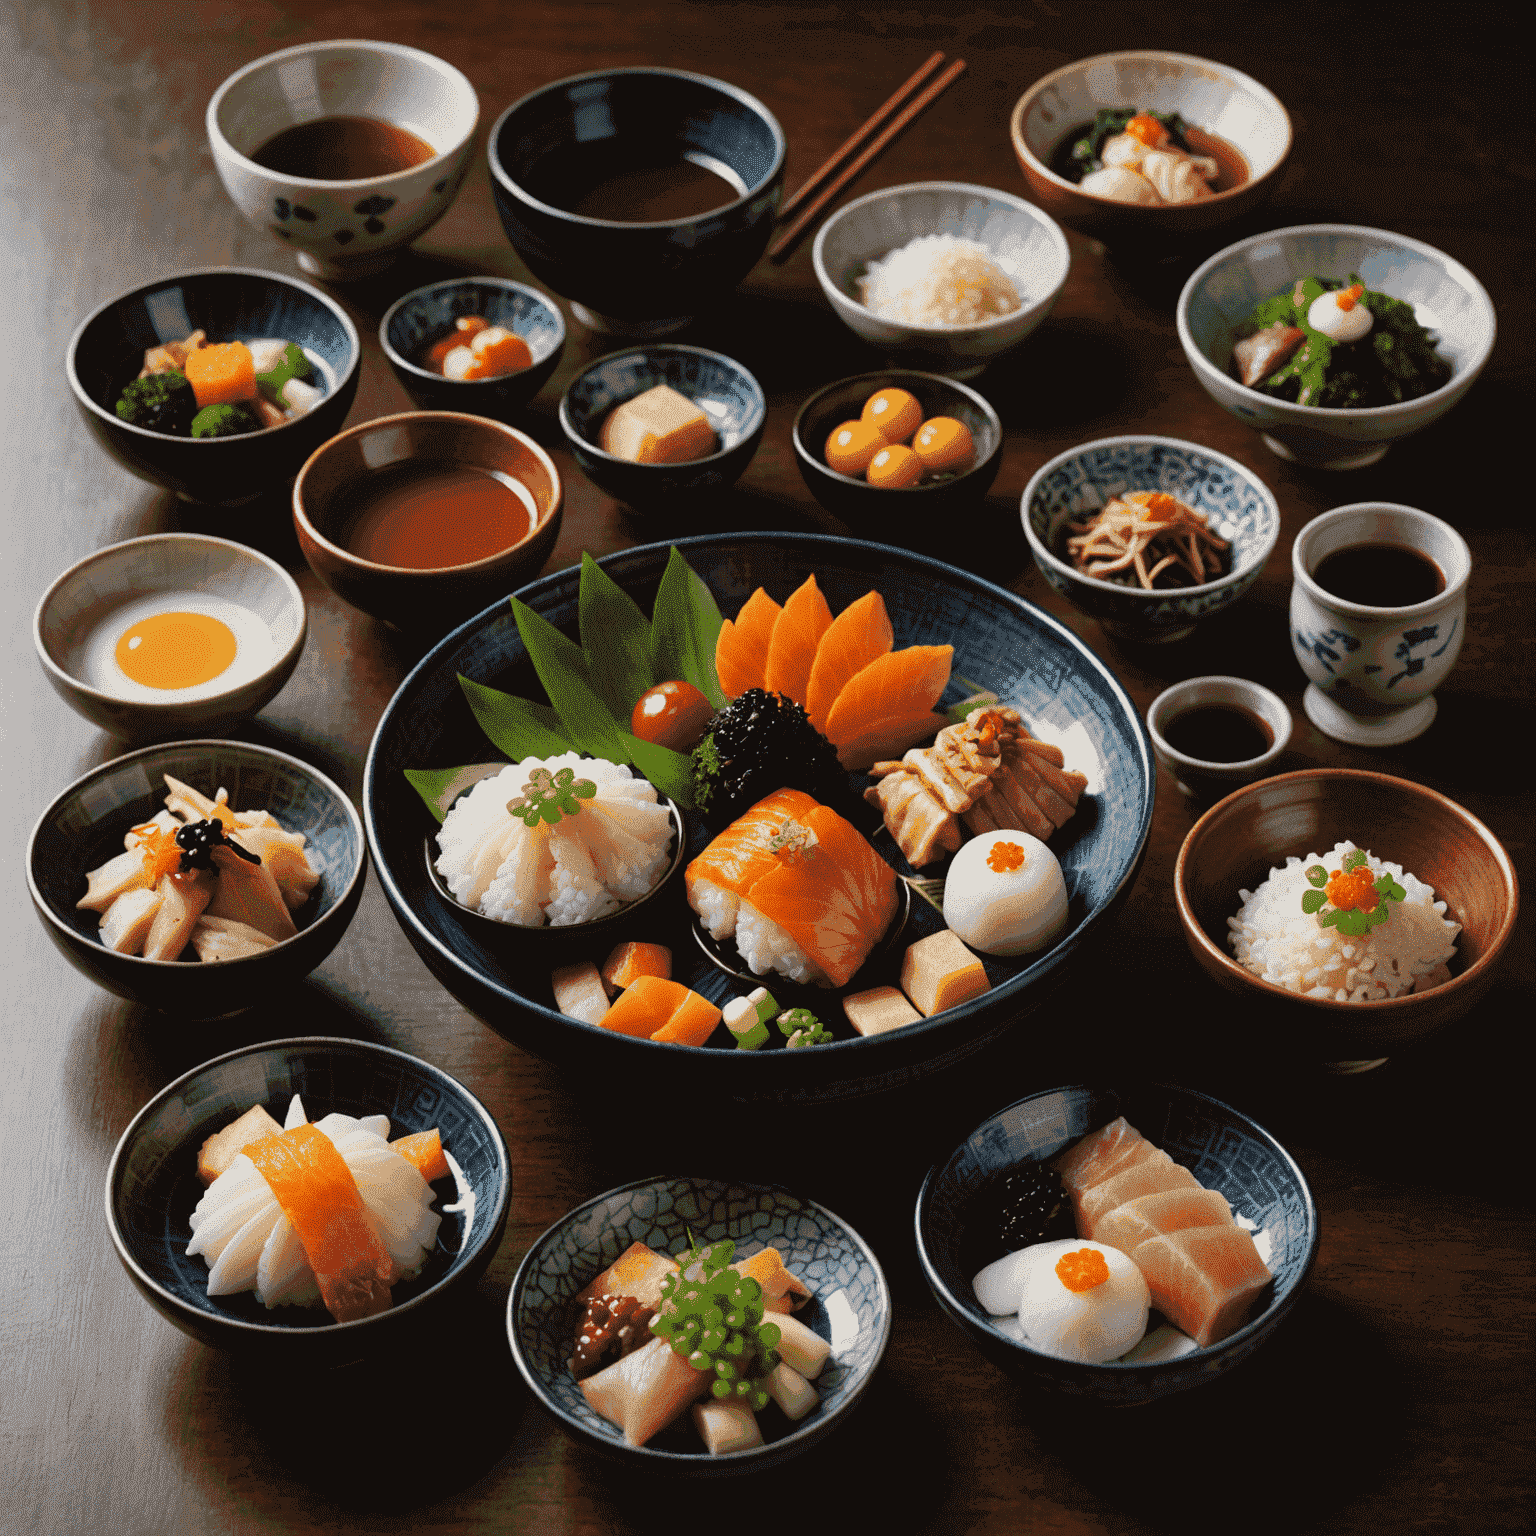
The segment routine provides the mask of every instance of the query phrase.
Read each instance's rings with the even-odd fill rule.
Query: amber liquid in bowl
[[[313,180],[347,181],[389,175],[423,163],[437,154],[432,146],[409,130],[386,120],[346,115],[326,117],[294,125],[269,138],[249,156],[257,164],[278,174]]]
[[[378,565],[411,570],[438,570],[486,559],[522,542],[538,522],[538,508],[529,490],[509,475],[450,462],[400,463],[371,471],[348,488],[332,525],[342,531],[339,542],[355,556]]]
[[[1274,745],[1274,733],[1267,720],[1258,714],[1239,705],[1224,703],[1195,705],[1177,714],[1161,728],[1161,734],[1172,748],[1187,758],[1206,763],[1233,763],[1260,757]]]

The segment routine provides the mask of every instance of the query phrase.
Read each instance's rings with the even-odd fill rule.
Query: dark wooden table
[[[515,1377],[501,1322],[511,1275],[535,1235],[575,1203],[636,1174],[709,1165],[695,1126],[662,1118],[642,1147],[617,1130],[613,1107],[489,1032],[435,984],[402,937],[375,883],[335,955],[280,1008],[214,1026],[179,1026],[94,990],[46,944],[28,907],[20,858],[31,823],[60,786],[121,750],[61,705],[29,652],[31,607],[56,572],[104,543],[171,528],[231,530],[230,515],[180,505],[110,464],[79,424],[61,369],[65,340],[82,313],[133,284],[186,267],[229,262],[291,271],[289,251],[241,222],[219,188],[202,128],[206,100],[226,74],[257,56],[305,39],[370,35],[420,45],[466,70],[482,97],[481,156],[452,212],[386,278],[342,292],[366,342],[354,422],[408,407],[376,346],[377,319],[395,295],[446,271],[528,276],[499,231],[483,157],[484,132],[506,104],[545,80],[608,64],[663,62],[722,76],[759,94],[787,126],[792,188],[935,46],[969,60],[968,74],[858,185],[958,177],[1021,192],[1005,121],[1023,87],[1074,56],[1129,46],[1178,46],[1237,65],[1275,89],[1293,113],[1297,144],[1260,228],[1331,219],[1401,230],[1459,257],[1492,291],[1502,332],[1491,365],[1456,412],[1367,471],[1331,476],[1286,466],[1198,389],[1176,343],[1172,305],[1188,266],[1111,255],[1074,233],[1072,276],[1053,315],[1027,346],[979,381],[1008,427],[1003,467],[980,518],[955,536],[950,555],[1061,615],[1107,660],[1141,707],[1180,676],[1237,670],[1275,687],[1297,716],[1285,769],[1331,764],[1381,769],[1441,788],[1491,824],[1529,877],[1533,549],[1527,464],[1533,256],[1529,169],[1510,118],[1518,47],[1504,8],[1272,14],[1228,5],[946,8],[668,4],[191,3],[19,0],[0,16],[5,170],[7,616],[3,706],[9,846],[0,1343],[0,1528],[26,1532],[332,1530],[627,1532],[697,1518],[749,1528],[838,1525],[894,1531],[1517,1530],[1532,1524],[1534,1275],[1525,1045],[1536,1006],[1529,921],[1482,1008],[1438,1039],[1363,1077],[1335,1078],[1251,1030],[1185,955],[1172,906],[1170,870],[1193,813],[1165,778],[1141,879],[1116,924],[1114,955],[1071,1015],[1028,1021],[997,1050],[921,1090],[837,1113],[775,1115],[776,1158],[757,1161],[852,1220],[881,1254],[897,1299],[894,1334],[878,1386],[845,1430],[778,1479],[713,1493],[637,1481],[566,1440]],[[368,1037],[426,1057],[466,1082],[497,1114],[515,1159],[513,1216],[479,1296],[433,1356],[295,1381],[235,1365],[184,1338],[141,1303],[116,1263],[101,1214],[105,1165],[131,1115],[170,1078],[225,1049],[299,1031]],[[1110,1415],[1037,1399],[985,1363],[932,1303],[915,1264],[910,1211],[925,1166],[993,1108],[1036,1087],[1154,1073],[1214,1092],[1258,1118],[1298,1157],[1323,1212],[1322,1254],[1291,1323],[1235,1376],[1156,1407]],[[1189,438],[1234,456],[1263,476],[1282,504],[1284,534],[1262,578],[1238,609],[1172,648],[1125,649],[1057,601],[1031,564],[1019,530],[1018,499],[1033,469],[1072,444],[1133,429]],[[1290,541],[1308,517],[1367,497],[1409,502],[1455,522],[1474,550],[1468,639],[1431,733],[1406,747],[1373,753],[1340,747],[1309,726],[1286,636]],[[805,494],[788,443],[794,409],[814,387],[875,363],[827,310],[806,245],[782,269],[763,265],[685,337],[741,358],[769,393],[770,421],[756,461],[716,514],[726,529],[839,528]],[[310,607],[310,641],[294,680],[241,734],[306,756],[356,794],[374,721],[423,647],[339,604],[306,571],[280,495],[239,514],[238,533],[296,571]],[[549,569],[676,530],[635,520],[587,484],[561,446],[555,406],[575,370],[610,344],[575,327],[562,366],[529,415],[566,477],[566,524]]]

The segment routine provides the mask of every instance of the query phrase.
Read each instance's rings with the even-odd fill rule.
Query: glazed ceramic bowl
[[[96,551],[61,574],[43,595],[33,617],[34,646],[48,681],[71,707],[100,728],[126,740],[219,733],[270,703],[290,678],[304,647],[308,623],[302,593],[288,572],[265,555],[229,540],[193,534],[160,534],[134,539]],[[150,613],[201,611],[230,624],[238,641],[235,658],[221,675],[203,684],[165,690],[132,681],[114,661],[115,645],[126,630]]]
[[[1220,987],[1240,997],[1245,1028],[1287,1040],[1287,1052],[1339,1064],[1371,1065],[1391,1051],[1425,1038],[1467,1013],[1487,993],[1516,921],[1519,883],[1510,856],[1490,829],[1463,808],[1427,786],[1378,773],[1339,769],[1314,769],[1263,780],[1227,796],[1196,822],[1184,841],[1175,868],[1174,891],[1185,939],[1197,963]],[[1260,979],[1233,959],[1226,922],[1241,906],[1240,890],[1255,890],[1289,857],[1324,856],[1343,838],[1405,869],[1435,889],[1435,899],[1447,903],[1447,919],[1461,924],[1450,981],[1427,991],[1377,1001],[1352,1003],[1302,996]]]
[[[1224,410],[1261,432],[1268,447],[1282,458],[1315,468],[1351,469],[1377,462],[1395,442],[1434,423],[1460,401],[1485,366],[1495,341],[1496,321],[1492,301],[1480,282],[1459,262],[1432,247],[1404,236],[1361,226],[1322,224],[1283,228],[1242,240],[1213,255],[1187,280],[1177,304],[1176,321],[1181,345],[1200,385]],[[1437,335],[1437,352],[1454,366],[1451,380],[1423,397],[1385,406],[1336,409],[1311,408],[1246,387],[1229,372],[1234,339],[1258,302],[1289,290],[1298,279],[1309,276],[1345,281],[1356,273],[1367,288],[1413,303],[1417,320]]]
[[[782,190],[786,144],[779,122],[762,102],[731,84],[682,70],[642,67],[596,71],[545,84],[507,108],[490,131],[488,156],[497,210],[510,243],[539,281],[569,300],[578,321],[597,329],[635,338],[663,336],[729,294],[763,254],[770,239]],[[666,201],[623,209],[597,189],[662,182],[686,162],[721,177],[720,206],[676,215]]]
[[[1002,459],[1003,432],[1001,421],[990,402],[973,387],[939,375],[905,370],[883,370],[828,384],[807,399],[796,416],[791,436],[796,460],[806,486],[820,504],[857,531],[885,540],[929,548],[945,546],[954,538],[954,517],[974,514],[996,478]],[[858,418],[868,397],[885,388],[901,388],[919,401],[924,419],[944,415],[961,421],[970,432],[976,450],[970,467],[960,473],[901,490],[871,486],[864,478],[836,472],[826,462],[826,442],[838,425]]]
[[[723,1027],[702,1047],[662,1044],[583,1024],[556,1011],[548,967],[513,963],[446,908],[428,880],[422,844],[434,821],[405,770],[442,772],[496,757],[466,701],[461,677],[524,698],[538,698],[540,685],[507,603],[499,602],[442,639],[407,678],[380,718],[365,770],[365,816],[383,890],[410,943],[440,982],[482,1021],[517,1044],[595,1080],[735,1101],[822,1101],[873,1094],[941,1071],[1012,1028],[1082,967],[1137,874],[1150,825],[1154,768],[1140,714],[1103,662],[1065,626],[1008,592],[952,567],[888,546],[819,535],[754,532],[681,538],[604,556],[598,566],[649,616],[674,546],[726,615],[735,615],[758,585],[781,603],[813,573],[834,614],[875,588],[887,603],[896,645],[953,644],[955,675],[992,688],[1090,779],[1076,818],[1053,840],[1070,896],[1068,929],[1048,953],[985,961],[993,989],[959,1008],[879,1036],[840,1038],[811,1050],[737,1050]],[[665,944],[672,951],[672,976],[719,1006],[742,990],[703,956],[693,937],[693,913],[681,898],[652,904],[625,938]],[[516,595],[570,639],[578,634],[579,570],[544,577]],[[939,915],[927,902],[913,902],[906,943],[939,927]],[[689,857],[711,840],[700,817],[689,813]],[[882,832],[874,844],[904,874],[908,867]],[[828,992],[824,1013],[846,1035],[836,992]],[[939,706],[971,691],[953,679]],[[612,943],[607,939],[587,956],[601,966]],[[873,832],[879,825],[866,805],[854,801]]]
[[[198,503],[239,503],[287,483],[317,447],[339,430],[355,397],[360,376],[361,346],[355,326],[338,302],[301,281],[245,267],[211,267],[173,274],[136,288],[98,307],[80,323],[67,346],[66,371],[80,416],[100,444],[124,469]],[[199,439],[169,435],[119,419],[114,408],[125,386],[140,374],[146,349],[185,337],[201,328],[212,342],[282,337],[301,345],[326,393],[309,412],[277,427],[235,437]]]
[[[149,747],[124,755],[86,773],[55,798],[35,823],[27,848],[28,886],[46,934],[67,960],[97,985],[131,1002],[183,1018],[221,1018],[281,998],[328,957],[352,920],[362,893],[367,860],[361,822],[346,793],[318,770],[284,753],[242,742],[206,739]],[[190,959],[162,961],[109,951],[98,939],[99,914],[77,908],[87,873],[123,851],[125,833],[164,807],[166,773],[211,796],[222,785],[236,810],[267,809],[288,830],[305,834],[307,855],[320,872],[320,881],[306,906],[294,914],[298,934],[250,957],[209,964]]]
[[[379,328],[380,344],[397,378],[420,410],[454,411],[505,419],[536,396],[555,371],[564,348],[565,326],[559,307],[537,289],[507,279],[481,276],[445,280],[408,292],[385,312]],[[454,330],[458,318],[476,315],[519,336],[528,347],[533,360],[529,368],[496,378],[470,380],[452,379],[421,365],[422,351]]]
[[[883,1272],[875,1255],[854,1230],[832,1212],[780,1187],[691,1177],[643,1179],[600,1195],[563,1217],[534,1242],[518,1270],[508,1300],[508,1333],[517,1367],[534,1396],[572,1438],[638,1471],[708,1478],[751,1473],[778,1466],[825,1439],[846,1421],[869,1387],[888,1341],[893,1307]],[[757,1416],[764,1443],[750,1450],[711,1457],[686,1415],[641,1447],[627,1444],[618,1428],[592,1409],[569,1368],[579,1293],[635,1241],[671,1256],[686,1250],[691,1238],[703,1246],[730,1238],[740,1259],[771,1245],[813,1296],[795,1316],[831,1345],[831,1354],[814,1384],[821,1402],[796,1424],[771,1404]]]
[[[1207,1384],[1237,1368],[1272,1337],[1293,1310],[1316,1258],[1320,1237],[1319,1217],[1306,1178],[1294,1160],[1273,1137],[1244,1114],[1202,1093],[1168,1084],[1114,1088],[1071,1086],[1032,1094],[991,1115],[926,1176],[915,1207],[919,1263],[940,1307],[994,1365],[1044,1392],[1127,1407]],[[1089,1365],[1048,1356],[1005,1328],[976,1301],[972,1276],[1007,1251],[986,1228],[988,1183],[1025,1160],[1045,1161],[1120,1115],[1204,1185],[1226,1197],[1237,1220],[1250,1231],[1275,1280],[1259,1297],[1252,1319],[1225,1339],[1171,1359]]]
[[[1049,314],[1066,282],[1071,259],[1066,237],[1053,218],[1028,201],[994,189],[960,182],[923,182],[882,189],[843,206],[822,225],[813,247],[813,266],[825,297],[839,318],[862,339],[885,353],[893,365],[969,378],[1026,339]],[[993,261],[1014,281],[1022,304],[1013,312],[970,325],[924,325],[880,316],[860,302],[858,285],[869,266],[918,238],[943,234],[985,245]]]
[[[420,50],[397,43],[352,39],[305,43],[256,59],[222,82],[206,111],[206,129],[216,168],[229,197],[248,222],[293,246],[301,270],[331,282],[373,275],[443,216],[457,195],[469,166],[479,112],[478,97],[465,75],[448,63]],[[257,153],[277,135],[302,124],[335,117],[372,118],[407,130],[434,151],[429,159],[386,174],[347,180],[330,180],[275,171],[259,163]]]
[[[1153,241],[1156,259],[1167,256],[1254,211],[1271,196],[1291,147],[1292,127],[1286,110],[1272,92],[1248,76],[1219,62],[1161,50],[1132,50],[1099,55],[1075,61],[1037,80],[1019,99],[1010,118],[1009,137],[1032,196],[1045,211],[1069,226],[1111,243]],[[1056,154],[1092,122],[1100,108],[1135,108],[1165,114],[1176,112],[1199,132],[1191,137],[1192,146],[1201,151],[1200,133],[1211,135],[1237,151],[1248,172],[1240,184],[1222,187],[1213,196],[1178,205],[1144,206],[1121,203],[1084,191],[1052,168]]]
[[[1187,637],[1200,621],[1232,605],[1254,584],[1277,543],[1280,527],[1279,503],[1264,482],[1236,460],[1196,444],[1154,436],[1129,436],[1097,440],[1059,455],[1036,472],[1025,489],[1020,511],[1034,562],[1051,586],[1085,613],[1100,620],[1111,636],[1138,643],[1163,643]],[[1080,573],[1065,556],[1064,541],[1072,520],[1093,515],[1115,497],[1136,490],[1165,491],[1207,516],[1209,528],[1230,543],[1228,573],[1199,586],[1151,591]]]
[[[662,512],[696,507],[725,491],[741,477],[757,451],[766,421],[766,400],[759,383],[742,364],[722,354],[691,346],[653,343],[600,357],[576,377],[562,399],[558,415],[569,448],[584,474],[600,489],[639,512]],[[639,464],[610,454],[599,445],[604,420],[617,406],[658,385],[666,385],[696,404],[713,426],[719,447],[706,458],[675,464]]]
[[[510,426],[478,416],[443,412],[418,412],[380,418],[347,430],[317,450],[303,467],[293,490],[294,522],[305,557],[320,579],[343,599],[364,612],[409,629],[439,629],[507,593],[541,569],[558,537],[562,513],[562,482],[552,459],[532,437]],[[432,464],[479,470],[520,484],[529,510],[529,529],[515,544],[471,563],[417,569],[381,564],[355,555],[345,542],[358,510],[355,494],[359,480],[370,473]]]
[[[508,1220],[512,1181],[509,1151],[492,1114],[453,1077],[424,1061],[380,1044],[308,1036],[249,1046],[207,1062],[169,1084],[136,1115],[117,1143],[106,1181],[106,1218],[115,1251],[137,1290],[168,1322],[212,1348],[235,1352],[270,1368],[320,1369],[368,1357],[383,1358],[409,1348],[431,1350],[437,1330],[473,1289],[494,1255]],[[393,1287],[393,1308],[372,1318],[337,1324],[322,1307],[263,1307],[250,1292],[209,1297],[207,1262],[184,1252],[193,1235],[188,1220],[204,1191],[195,1171],[201,1143],[254,1105],[262,1105],[281,1126],[294,1093],[313,1123],[330,1113],[387,1115],[392,1138],[436,1128],[460,1176],[434,1185],[434,1208],[444,1219],[421,1275]]]
[[[1216,675],[1183,680],[1160,693],[1148,708],[1146,720],[1158,763],[1175,775],[1180,791],[1200,798],[1226,793],[1238,785],[1269,776],[1289,743],[1294,722],[1284,702],[1270,690],[1241,677]],[[1237,711],[1257,722],[1270,741],[1266,749],[1242,758],[1219,760],[1180,749],[1169,740],[1170,729],[1183,714],[1209,708]]]

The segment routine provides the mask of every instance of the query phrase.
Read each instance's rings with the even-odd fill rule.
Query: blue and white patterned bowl
[[[1160,644],[1186,637],[1198,622],[1239,600],[1257,578],[1279,539],[1280,515],[1277,498],[1259,478],[1234,459],[1189,442],[1157,436],[1126,436],[1098,440],[1067,451],[1046,463],[1031,479],[1022,498],[1021,519],[1035,563],[1052,587],[1122,640]],[[1207,515],[1211,529],[1231,543],[1228,574],[1198,586],[1152,592],[1085,575],[1059,553],[1068,522],[1101,509],[1111,498],[1136,490],[1163,491]]]
[[[507,1326],[514,1358],[532,1393],[576,1440],[646,1471],[701,1477],[730,1476],[778,1465],[823,1439],[842,1423],[867,1389],[887,1345],[893,1308],[879,1260],[854,1230],[833,1213],[778,1186],[686,1177],[640,1179],[596,1197],[555,1223],[534,1243],[519,1268],[509,1296]],[[779,1249],[783,1262],[814,1294],[797,1318],[831,1343],[831,1355],[815,1384],[821,1404],[796,1426],[771,1407],[760,1418],[765,1444],[734,1455],[711,1457],[686,1423],[663,1430],[654,1442],[638,1448],[626,1444],[619,1429],[591,1409],[568,1365],[574,1340],[577,1294],[635,1241],[672,1255],[687,1249],[690,1234],[703,1245],[730,1237],[743,1258],[769,1245]]]
[[[1046,1391],[1119,1405],[1139,1404],[1216,1379],[1252,1354],[1291,1312],[1318,1253],[1320,1220],[1306,1180],[1297,1164],[1272,1136],[1237,1110],[1196,1091],[1167,1084],[1121,1089],[1065,1087],[1033,1094],[993,1114],[926,1176],[914,1213],[919,1260],[939,1305],[996,1365]],[[976,1270],[1000,1255],[971,1229],[977,1197],[991,1178],[1027,1159],[1045,1160],[1120,1114],[1202,1183],[1222,1194],[1252,1233],[1275,1278],[1251,1321],[1221,1342],[1163,1362],[1086,1365],[1043,1354],[1001,1329],[977,1302],[971,1282]]]
[[[639,512],[678,510],[723,493],[741,477],[757,450],[766,422],[766,399],[756,379],[743,365],[720,353],[688,345],[653,343],[606,355],[577,375],[560,403],[559,421],[581,471],[600,489]],[[696,403],[713,425],[720,447],[708,458],[677,464],[639,464],[613,456],[598,445],[603,422],[616,406],[661,383]]]

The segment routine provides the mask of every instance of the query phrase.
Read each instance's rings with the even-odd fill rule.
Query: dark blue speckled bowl
[[[493,1116],[450,1075],[421,1060],[379,1044],[309,1036],[250,1046],[207,1062],[169,1085],[143,1108],[123,1133],[109,1165],[105,1200],[108,1228],[120,1261],[144,1298],[173,1325],[211,1347],[251,1354],[276,1369],[325,1367],[430,1342],[431,1327],[470,1290],[493,1258],[508,1220],[512,1182],[508,1149]],[[282,1124],[292,1094],[299,1093],[311,1122],[331,1112],[388,1115],[392,1138],[436,1127],[474,1198],[472,1211],[445,1212],[436,1247],[419,1277],[395,1286],[390,1312],[339,1325],[322,1308],[264,1307],[249,1293],[211,1298],[206,1293],[208,1265],[184,1252],[193,1235],[188,1220],[203,1192],[195,1168],[202,1142],[257,1103]],[[463,1201],[447,1183],[437,1185],[437,1209]]]
[[[879,1260],[854,1230],[825,1208],[774,1186],[675,1176],[640,1180],[602,1194],[563,1217],[534,1242],[517,1272],[508,1300],[507,1329],[517,1367],[537,1399],[575,1439],[639,1471],[699,1477],[735,1476],[777,1466],[833,1433],[860,1401],[883,1355],[891,1328],[892,1302]],[[797,1318],[832,1345],[831,1357],[814,1383],[822,1402],[796,1426],[771,1405],[758,1417],[765,1444],[749,1451],[712,1458],[687,1422],[672,1425],[644,1447],[628,1446],[618,1429],[590,1408],[568,1366],[576,1321],[573,1298],[636,1240],[671,1255],[687,1249],[690,1233],[701,1245],[731,1238],[741,1259],[768,1245],[779,1248],[783,1262],[814,1294]]]
[[[757,451],[766,421],[766,399],[755,377],[740,363],[719,353],[687,345],[654,343],[603,356],[576,377],[562,400],[558,415],[569,446],[582,471],[599,488],[638,511],[675,512],[721,494],[738,480]],[[710,457],[678,464],[639,464],[610,455],[598,445],[603,421],[617,405],[663,383],[696,403],[712,423],[720,446]]]
[[[420,410],[464,412],[505,420],[535,397],[555,371],[564,348],[566,329],[560,310],[546,295],[528,285],[497,277],[477,276],[445,280],[407,293],[386,311],[379,326],[380,344],[396,377]],[[518,335],[527,345],[534,361],[528,369],[498,378],[478,380],[451,380],[416,363],[424,348],[452,331],[457,318],[478,315]]]
[[[845,1039],[800,1052],[659,1044],[586,1025],[556,1011],[547,968],[512,964],[432,888],[421,842],[434,824],[403,770],[479,764],[495,756],[465,701],[459,675],[523,696],[539,697],[539,686],[506,601],[498,602],[444,638],[407,677],[379,720],[365,770],[363,805],[368,837],[383,890],[409,940],[440,982],[483,1022],[526,1050],[605,1079],[740,1100],[819,1101],[869,1095],[939,1072],[1014,1027],[1081,969],[1140,867],[1150,825],[1156,769],[1140,713],[1103,662],[1065,626],[1017,596],[965,572],[899,549],[831,536],[764,532],[679,538],[674,545],[711,589],[725,615],[734,615],[759,584],[781,602],[813,572],[835,613],[873,588],[883,593],[897,645],[953,644],[955,674],[996,690],[1044,738],[1057,742],[1090,782],[1075,817],[1053,842],[1069,891],[1069,927],[1044,955],[984,959],[993,990],[945,1014],[874,1037]],[[741,990],[702,955],[693,938],[692,915],[679,893],[669,911],[652,902],[630,937],[669,944],[676,978],[719,1004]],[[672,544],[658,542],[607,556],[599,565],[649,614]],[[518,596],[570,637],[577,634],[578,568],[527,585]],[[940,926],[937,912],[916,901],[906,942]],[[875,844],[902,872],[909,868],[883,831]],[[690,817],[690,853],[709,840],[697,817]],[[971,691],[953,679],[942,704]]]
[[[174,274],[137,288],[98,307],[79,324],[67,347],[66,370],[81,418],[104,449],[130,472],[196,502],[237,504],[290,481],[312,452],[341,429],[358,389],[362,347],[355,327],[339,303],[302,281],[254,269],[213,266]],[[326,396],[302,417],[265,431],[222,439],[181,438],[123,422],[114,411],[126,383],[138,376],[148,347],[181,338],[200,328],[215,342],[276,337],[300,343],[321,376]]]
[[[916,1237],[920,1262],[939,1305],[996,1365],[1046,1391],[1131,1406],[1201,1385],[1233,1369],[1264,1343],[1291,1312],[1317,1255],[1321,1222],[1304,1175],[1289,1154],[1263,1129],[1233,1108],[1195,1091],[1165,1084],[1119,1090],[1068,1086],[1031,1095],[988,1117],[945,1161],[935,1164],[925,1180],[916,1205]],[[1270,1246],[1267,1262],[1276,1279],[1250,1322],[1221,1342],[1166,1362],[1088,1366],[1045,1355],[1003,1332],[974,1298],[967,1231],[975,1196],[989,1178],[1027,1159],[1044,1160],[1123,1113],[1133,1126],[1230,1203],[1235,1215],[1255,1223],[1255,1241]]]

